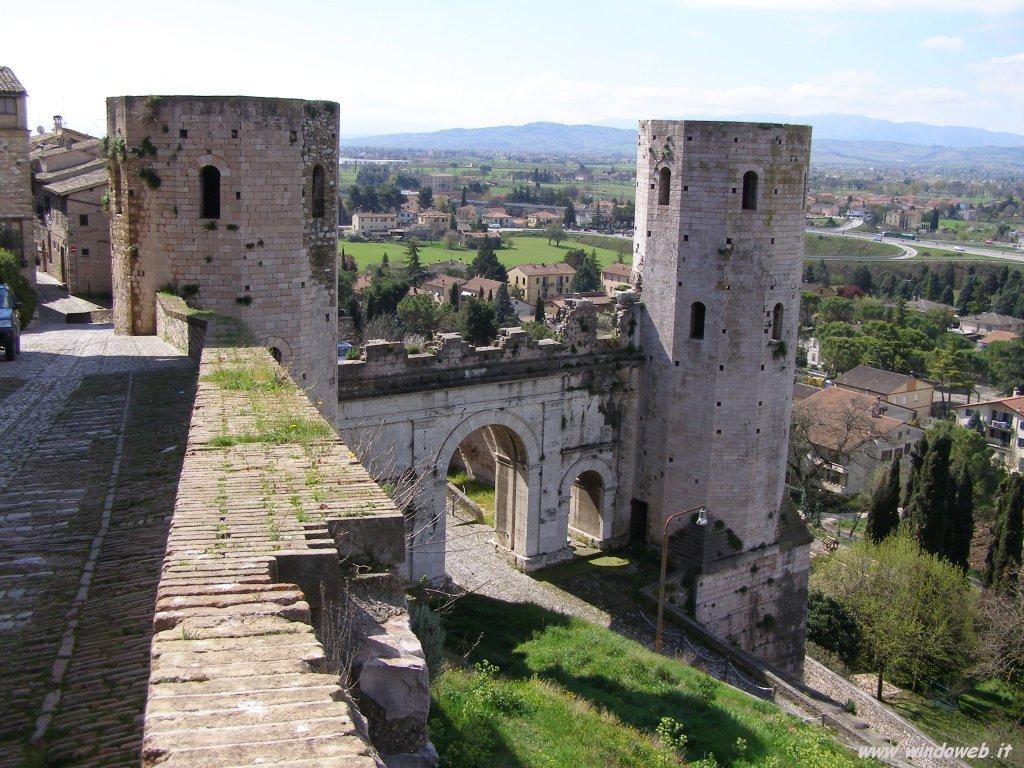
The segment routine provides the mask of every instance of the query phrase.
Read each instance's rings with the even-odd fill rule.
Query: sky
[[[796,116],[835,113],[1024,133],[1024,0],[502,0],[416,0],[192,2],[84,3],[49,0],[46,4],[0,0],[0,26],[20,34],[5,35],[0,64],[12,67],[29,93],[30,126],[51,126],[53,114],[62,114],[66,125],[98,135],[105,134],[105,96],[129,94],[235,94],[339,100],[343,136],[548,121],[629,126],[638,119],[768,113]]]

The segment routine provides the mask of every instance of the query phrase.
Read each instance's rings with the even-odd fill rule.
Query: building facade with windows
[[[387,232],[398,227],[399,219],[395,213],[379,212],[357,212],[352,215],[352,232],[363,236]]]
[[[335,102],[251,97],[127,96],[107,99],[114,323],[116,333],[152,334],[156,327],[155,293],[172,285],[198,307],[243,320],[261,345],[267,346],[328,419],[337,409],[337,220],[336,215],[339,109]]]
[[[508,280],[509,288],[520,296],[522,300],[532,305],[536,304],[538,299],[546,299],[571,293],[570,285],[575,271],[569,264],[562,262],[549,265],[532,263],[517,265],[508,270]]]
[[[954,410],[959,424],[981,429],[989,446],[993,448],[997,457],[1010,470],[1016,472],[1024,472],[1024,397],[1018,392],[1012,397],[955,406]]]
[[[891,404],[913,410],[919,423],[926,423],[930,418],[932,402],[934,398],[934,385],[912,376],[867,366],[859,365],[837,377],[835,382],[838,387],[876,397],[880,397]]]
[[[33,232],[33,209],[29,156],[30,148],[27,115],[27,92],[10,68],[0,65],[0,246],[12,250],[20,262],[21,270],[30,283],[35,284],[35,264],[32,252]]]

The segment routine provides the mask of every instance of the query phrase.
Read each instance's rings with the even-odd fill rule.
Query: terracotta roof
[[[910,382],[914,377],[885,370],[860,365],[836,378],[836,384],[882,394],[889,394]]]
[[[798,382],[794,384],[793,394],[794,402],[799,402],[815,394],[820,391],[820,388],[814,386],[803,384]]]
[[[504,209],[500,208],[491,208],[485,210],[482,215],[486,217],[508,217],[509,215]]]
[[[10,68],[5,66],[0,66],[0,93],[8,94],[23,95],[27,94],[27,92]]]
[[[818,391],[795,404],[794,411],[798,417],[806,417],[809,421],[808,438],[813,444],[832,450],[851,450],[871,439],[882,437],[901,427],[910,426],[902,420],[883,414],[875,414],[876,397],[832,386]]]
[[[1011,331],[1001,330],[995,330],[990,332],[977,341],[978,343],[987,345],[996,342],[1005,342],[1014,340],[1020,338],[1020,334]]]
[[[449,289],[453,285],[461,285],[467,282],[463,279],[443,274],[438,274],[424,281],[422,285],[444,289]]]
[[[602,275],[608,275],[625,277],[627,278],[631,275],[632,267],[627,264],[620,264],[616,263],[604,268],[601,270]]]
[[[966,404],[961,404],[953,406],[955,410],[961,410],[969,408],[976,408],[982,405],[998,405],[1013,411],[1024,417],[1024,396],[1013,396],[1010,397]]]
[[[484,297],[487,298],[489,294],[496,291],[503,284],[499,281],[478,277],[474,277],[462,285],[459,293],[466,294],[470,293],[475,294],[479,294],[481,288],[483,289]]]
[[[46,191],[62,196],[100,186],[107,187],[109,183],[108,171],[104,168],[48,184],[43,187]]]
[[[1014,327],[1024,325],[1024,320],[1015,317],[989,312],[960,317],[961,326],[965,322],[972,324],[982,324],[999,326]]]
[[[527,276],[545,276],[572,275],[576,272],[570,265],[564,262],[560,262],[551,265],[530,263],[522,264],[513,266],[509,271],[518,270],[523,274]]]

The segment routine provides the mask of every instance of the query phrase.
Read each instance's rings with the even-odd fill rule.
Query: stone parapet
[[[609,337],[597,336],[597,307],[584,299],[574,302],[559,329],[561,340],[549,339],[534,340],[520,327],[502,328],[494,345],[479,347],[471,345],[458,333],[441,333],[430,352],[410,354],[402,342],[371,340],[365,345],[361,359],[340,361],[338,365],[338,388],[341,401],[413,391],[433,386],[454,387],[545,375],[603,364],[639,364],[639,355],[632,343],[634,305],[629,301],[620,311],[620,331]]]
[[[264,348],[230,346],[238,328],[213,320],[200,359],[200,378],[157,597],[143,748],[143,766],[178,766],[309,764],[354,768],[383,766],[363,720],[340,675],[338,661],[360,647],[375,675],[372,687],[389,706],[396,693],[387,693],[387,664],[374,661],[378,656],[403,659],[394,690],[404,690],[418,674],[425,679],[426,667],[413,634],[401,632],[401,652],[363,641],[359,635],[346,638],[333,623],[344,574],[333,532],[354,519],[370,521],[378,530],[401,531],[401,513]],[[171,296],[162,301],[167,336],[187,340],[187,317]],[[379,718],[426,716],[427,694],[416,685],[397,715],[385,708]],[[400,558],[391,541],[380,560]],[[362,548],[372,546],[363,535]]]

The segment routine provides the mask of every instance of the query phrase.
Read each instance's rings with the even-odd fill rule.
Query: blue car
[[[339,342],[337,345],[337,355],[339,359],[344,359],[348,352],[353,346],[350,342]]]
[[[4,348],[6,360],[11,361],[20,353],[20,333],[21,329],[20,320],[17,310],[20,306],[9,287],[0,283],[0,344]]]

